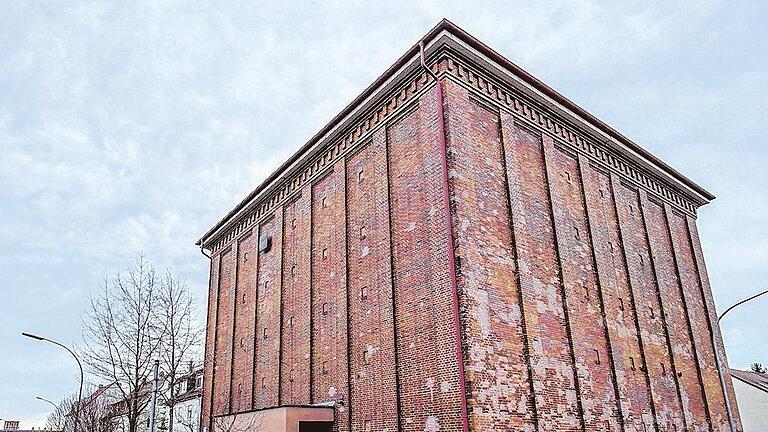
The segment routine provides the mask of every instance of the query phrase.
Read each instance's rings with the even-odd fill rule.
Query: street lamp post
[[[732,432],[735,432],[735,427],[732,410],[730,403],[730,398],[728,393],[722,368],[721,361],[719,354],[718,345],[715,337],[715,333],[711,332],[714,356],[723,393],[728,417],[730,427]],[[738,306],[739,306],[765,294],[768,294],[768,290],[766,290],[734,304],[725,310],[718,318],[718,324],[726,314]]]
[[[82,398],[82,392],[84,377],[82,365],[76,354],[69,348],[60,342],[40,336],[25,332],[22,332],[22,335],[35,340],[48,342],[58,346],[68,351],[77,362],[80,372],[80,382],[78,396],[75,407],[74,422],[74,432],[78,431],[80,405]]]
[[[41,396],[36,396],[35,398],[42,401],[46,402],[51,405],[56,409],[58,408],[57,405],[53,402],[47,399],[40,397]]]

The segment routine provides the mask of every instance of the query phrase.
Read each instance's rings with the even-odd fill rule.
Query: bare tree
[[[186,282],[173,275],[169,269],[164,275],[161,281],[157,304],[157,321],[162,324],[164,329],[160,352],[161,367],[165,374],[166,381],[169,385],[165,386],[162,396],[164,402],[169,408],[169,432],[173,432],[174,424],[174,412],[173,407],[178,396],[176,382],[185,364],[193,364],[198,354],[198,349],[202,343],[202,331],[197,323],[198,315],[198,310]]]
[[[152,368],[153,359],[157,357],[165,330],[163,323],[157,323],[157,316],[159,282],[154,268],[141,254],[130,267],[105,280],[97,293],[90,296],[90,305],[83,322],[84,347],[81,351],[88,367],[94,375],[114,384],[125,405],[125,414],[128,425],[128,432],[136,432],[140,415],[147,404],[147,399],[142,397],[140,391],[148,382]]]
[[[768,373],[768,369],[761,363],[757,362],[752,364],[751,363],[750,370],[755,373],[764,374]]]
[[[77,430],[92,432],[114,432],[115,428],[112,419],[113,412],[112,405],[113,400],[105,391],[104,386],[86,391],[89,396],[80,401],[79,405],[78,426]],[[72,394],[61,400],[54,411],[48,416],[45,427],[66,432],[74,430],[74,412],[78,404],[76,395]]]
[[[247,432],[258,431],[262,429],[264,420],[262,414],[257,412],[252,412],[250,413],[237,413],[224,416],[214,417],[211,432]]]

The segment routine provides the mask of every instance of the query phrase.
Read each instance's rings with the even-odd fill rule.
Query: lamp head
[[[46,339],[44,337],[40,336],[25,332],[22,332],[21,334],[26,337],[41,341]]]

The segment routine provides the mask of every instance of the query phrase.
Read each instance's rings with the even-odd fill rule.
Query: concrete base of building
[[[331,406],[281,406],[270,408],[219,416],[215,417],[211,432],[330,432],[334,419],[335,409]]]

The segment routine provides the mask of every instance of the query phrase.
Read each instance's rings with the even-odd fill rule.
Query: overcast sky
[[[768,60],[767,11],[763,1],[692,1],[652,2],[551,1],[482,3],[463,1],[449,7],[431,2],[374,2],[353,6],[339,3],[241,2],[156,1],[136,2],[5,1],[0,4],[0,353],[0,419],[21,419],[24,427],[42,426],[49,407],[34,396],[56,400],[77,387],[74,362],[55,347],[21,338],[20,330],[35,331],[74,345],[81,341],[79,325],[89,290],[142,251],[160,268],[171,267],[187,278],[203,303],[208,262],[193,245],[196,239],[444,16],[450,19],[719,196],[699,214],[699,227],[719,310],[765,286],[768,273],[768,149]],[[767,298],[735,311],[722,324],[732,367],[745,368],[753,361],[768,363]]]

